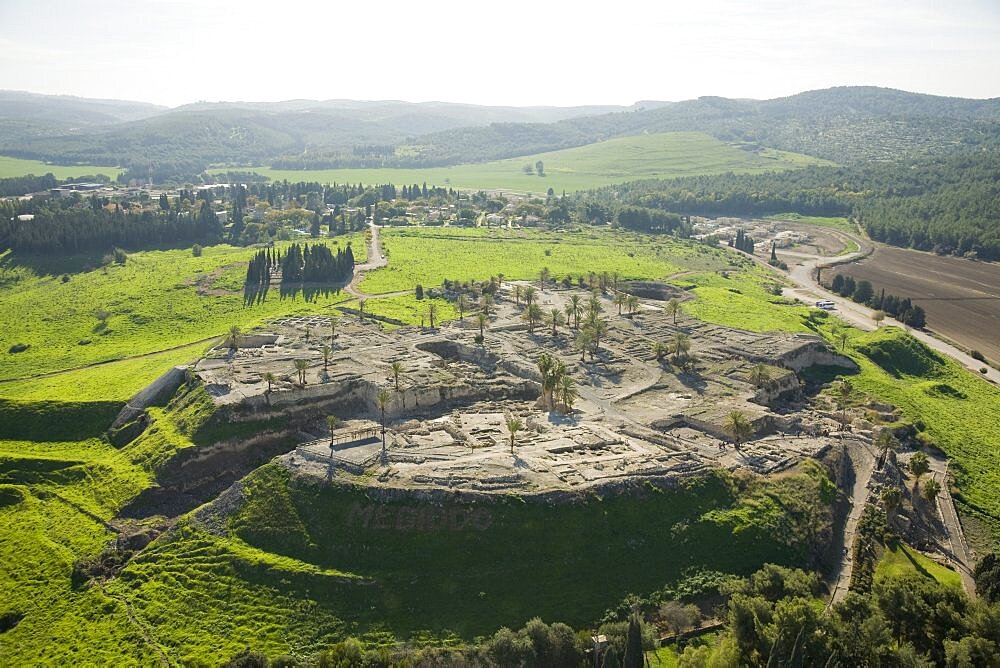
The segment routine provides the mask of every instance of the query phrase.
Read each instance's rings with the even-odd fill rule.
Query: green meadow
[[[125,264],[93,268],[100,261],[94,258],[72,258],[59,262],[30,257],[0,255],[0,381],[33,377],[48,373],[142,356],[188,345],[189,349],[146,359],[160,371],[146,373],[144,363],[123,365],[116,370],[97,367],[79,375],[69,391],[79,393],[80,387],[97,387],[118,377],[135,386],[141,379],[153,379],[169,366],[199,356],[198,344],[206,344],[224,334],[233,325],[251,329],[270,318],[298,313],[329,313],[329,306],[347,299],[343,292],[325,293],[308,302],[302,294],[283,296],[277,288],[269,291],[265,301],[246,306],[242,292],[242,280],[253,249],[220,245],[205,248],[197,258],[189,249],[131,252]],[[324,242],[344,244],[350,240],[358,262],[365,259],[364,237],[358,234]],[[0,382],[0,396],[12,395],[8,383]],[[17,389],[30,395],[43,391],[15,385]],[[10,352],[18,344],[29,346],[21,352]],[[41,388],[58,381],[47,378]],[[96,316],[102,312],[108,315],[103,321]]]
[[[64,179],[81,176],[103,174],[114,180],[124,170],[114,167],[90,165],[58,165],[46,163],[40,161],[0,156],[0,178],[18,177],[33,174],[37,176],[41,176],[47,173],[51,173],[58,179]]]
[[[543,194],[550,188],[557,193],[591,189],[638,179],[675,177],[727,173],[755,173],[793,169],[827,162],[809,156],[770,149],[754,152],[721,141],[707,134],[692,132],[674,132],[638,135],[613,139],[584,146],[496,161],[436,168],[341,169],[319,170],[279,170],[267,168],[252,168],[254,172],[275,180],[378,184],[422,184],[468,190],[496,189]],[[524,173],[524,165],[534,166],[537,161],[543,161],[545,176]],[[227,169],[212,170],[223,173]]]

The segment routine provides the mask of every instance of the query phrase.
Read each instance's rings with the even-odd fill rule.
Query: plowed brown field
[[[870,281],[877,292],[883,288],[888,293],[910,298],[925,309],[929,329],[973,350],[978,350],[995,363],[1000,362],[1000,264],[968,261],[959,258],[879,245],[873,254],[859,262],[823,270],[823,283],[827,286],[836,273]]]

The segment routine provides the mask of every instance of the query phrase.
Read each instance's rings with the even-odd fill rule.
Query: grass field
[[[75,258],[58,264],[46,259],[5,256],[0,259],[0,380],[25,377],[166,350],[223,335],[232,324],[246,329],[273,317],[296,313],[329,313],[328,306],[348,298],[343,292],[328,293],[308,302],[302,296],[284,297],[272,289],[264,302],[245,307],[240,285],[253,250],[222,245],[205,248],[201,257],[194,257],[190,250],[145,251],[130,254],[126,265],[86,270],[78,269],[85,260]],[[120,396],[132,393],[110,388],[117,381],[134,388],[141,380],[153,379],[167,367],[198,356],[197,346],[189,350],[147,359],[149,366],[139,362],[81,372],[67,392],[80,394],[81,388],[104,387]],[[364,243],[360,234],[349,237],[359,261],[365,258]],[[65,386],[68,378],[51,379],[37,387]],[[15,389],[29,395],[47,390],[15,385]],[[103,310],[110,314],[103,327],[94,314]],[[12,396],[11,388],[0,382],[0,396]],[[22,352],[8,352],[17,343],[31,346]],[[349,238],[334,240],[344,244]]]
[[[852,233],[856,233],[857,229],[846,217],[834,217],[806,216],[795,213],[785,213],[768,216],[765,218],[772,220],[828,227],[842,231]]]
[[[886,546],[881,558],[876,566],[875,573],[875,580],[904,575],[908,573],[918,573],[947,585],[961,588],[961,579],[959,574],[955,571],[939,564],[908,546],[897,542]]]
[[[5,178],[23,176],[31,174],[41,176],[47,173],[51,173],[58,179],[89,175],[103,174],[114,180],[124,170],[114,167],[87,165],[79,165],[69,166],[48,164],[40,161],[22,159],[5,156],[0,156],[0,178]]]
[[[402,169],[279,170],[255,167],[252,171],[276,180],[379,184],[392,183],[399,185],[414,183],[468,190],[495,189],[544,194],[551,187],[555,192],[585,190],[638,179],[663,178],[731,172],[740,173],[755,173],[797,168],[826,162],[813,157],[769,149],[756,153],[725,143],[706,134],[690,132],[639,135],[613,139],[584,146],[496,161],[437,168]],[[544,163],[545,177],[525,174],[523,168],[527,164],[533,165],[540,160]]]
[[[684,269],[717,268],[725,266],[726,260],[722,253],[704,246],[679,242],[670,237],[642,235],[625,232],[585,228],[578,231],[556,233],[530,229],[483,228],[387,228],[382,231],[382,241],[390,264],[367,275],[360,285],[362,290],[374,294],[413,289],[418,282],[426,287],[439,285],[446,279],[458,280],[485,279],[501,273],[507,279],[536,279],[541,268],[546,267],[557,280],[570,273],[575,277],[591,272],[618,272],[622,279],[660,279]]]

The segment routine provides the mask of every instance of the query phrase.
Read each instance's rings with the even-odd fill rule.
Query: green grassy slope
[[[500,189],[544,194],[550,187],[557,193],[584,190],[637,179],[673,177],[731,172],[748,173],[792,169],[812,164],[828,164],[822,160],[808,156],[769,149],[756,153],[723,142],[706,134],[694,132],[676,132],[639,135],[608,140],[584,146],[496,161],[439,168],[397,169],[282,170],[255,168],[255,172],[276,180],[379,184],[392,183],[400,185],[418,183],[463,189]],[[524,174],[523,165],[534,165],[539,160],[543,161],[545,177]]]
[[[40,161],[15,158],[6,156],[0,156],[0,178],[5,178],[21,176],[32,174],[40,176],[50,172],[58,179],[63,179],[80,176],[103,174],[115,180],[123,170],[119,168],[93,165],[81,165],[69,166],[48,164]]]
[[[78,257],[56,262],[45,258],[2,256],[0,265],[0,380],[15,379],[166,350],[221,336],[233,323],[247,329],[277,316],[296,313],[329,313],[329,305],[347,299],[343,292],[332,292],[307,303],[301,294],[286,298],[272,289],[264,302],[245,307],[241,287],[251,249],[221,245],[205,248],[201,257],[194,257],[190,250],[144,251],[130,254],[126,264],[81,271]],[[116,398],[127,398],[170,366],[196,358],[202,349],[195,346],[153,358],[108,369],[97,368],[76,376],[46,379],[40,384],[0,385],[0,396],[50,396],[50,388],[67,387],[66,399],[106,391]],[[344,244],[350,239],[359,262],[366,256],[361,234],[328,241]],[[100,310],[110,313],[103,329],[94,314]],[[21,353],[8,352],[18,342],[31,346]]]

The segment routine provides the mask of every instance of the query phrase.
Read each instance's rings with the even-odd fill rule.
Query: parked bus
[[[815,302],[815,307],[826,310],[833,310],[836,308],[834,302],[829,300],[820,300]]]

